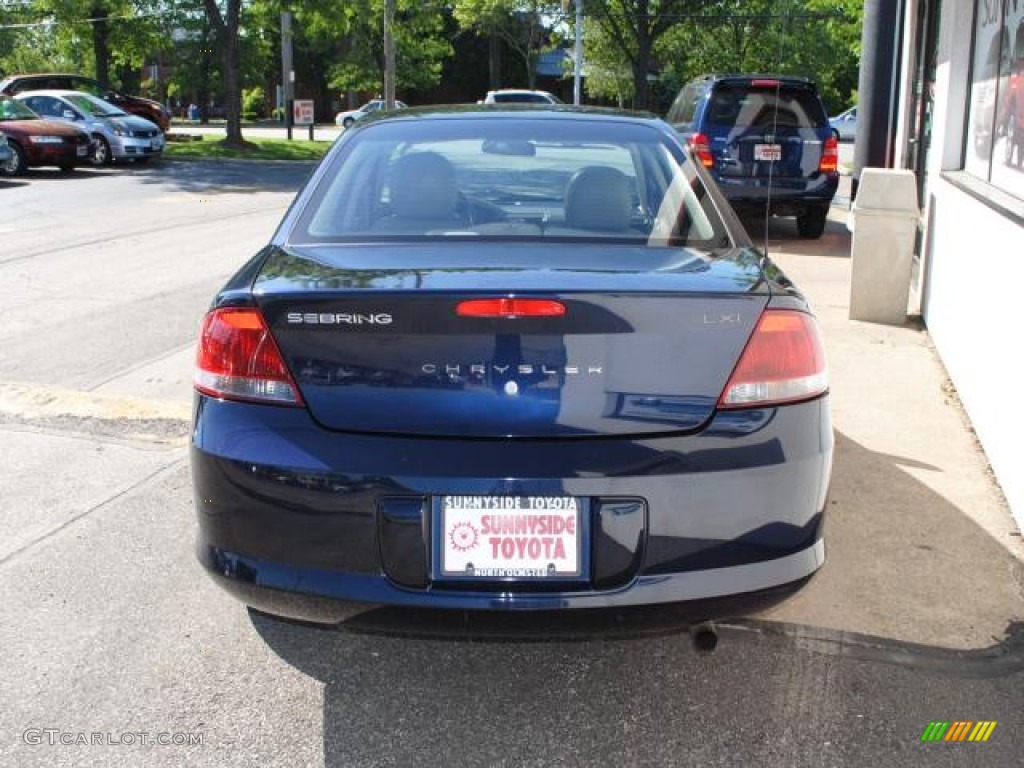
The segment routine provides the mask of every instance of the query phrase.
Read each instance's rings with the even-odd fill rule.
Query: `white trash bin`
[[[921,216],[917,204],[917,186],[915,174],[911,170],[875,168],[863,168],[856,196],[847,225],[853,234],[852,245],[851,285],[849,315],[850,319],[889,324],[902,324],[906,322],[915,239]]]

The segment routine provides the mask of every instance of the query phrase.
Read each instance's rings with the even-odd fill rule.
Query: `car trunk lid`
[[[354,246],[278,251],[267,260],[255,285],[256,299],[314,418],[327,428],[359,432],[440,436],[541,438],[662,433],[696,429],[706,422],[770,295],[753,251],[740,251],[732,258],[712,259],[693,254],[681,259],[678,250],[615,246],[609,249],[618,264],[636,262],[633,269],[568,268],[573,246],[562,245],[544,254],[508,246],[474,249],[475,266],[445,258],[455,249],[415,247],[419,268],[364,269],[350,266],[380,258],[380,248]],[[532,300],[557,303],[564,311],[558,315],[529,315]],[[480,300],[511,299],[494,312],[479,317]],[[501,270],[480,266],[500,262]]]

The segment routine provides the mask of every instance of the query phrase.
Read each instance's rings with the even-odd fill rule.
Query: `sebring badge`
[[[393,320],[392,315],[385,313],[314,313],[288,312],[286,321],[291,325],[303,324],[308,325],[390,325]]]

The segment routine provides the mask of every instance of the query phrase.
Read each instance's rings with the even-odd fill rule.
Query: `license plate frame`
[[[445,495],[435,497],[432,518],[433,577],[440,581],[528,582],[579,581],[585,578],[588,563],[584,544],[589,534],[589,508],[586,498],[566,495]]]
[[[755,144],[753,149],[755,161],[764,162],[779,162],[782,158],[782,145],[777,143],[765,143],[763,144]]]

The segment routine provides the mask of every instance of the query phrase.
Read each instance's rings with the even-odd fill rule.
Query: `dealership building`
[[[902,0],[896,3],[891,92],[885,166],[915,170],[922,216],[914,284],[923,319],[1019,526],[1024,527],[1024,463],[1021,436],[1024,432],[1024,408],[1017,400],[1018,377],[1023,369],[1020,313],[1024,305],[1024,130],[1024,0]]]

